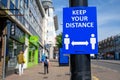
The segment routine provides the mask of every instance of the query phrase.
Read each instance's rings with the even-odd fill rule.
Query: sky
[[[108,38],[109,37],[114,36],[120,33],[120,7],[119,3],[120,5],[120,0],[88,0],[88,6],[91,7],[96,7],[97,9],[97,25],[98,37],[98,41],[100,41]],[[58,29],[57,34],[61,33],[62,31],[63,17],[62,19],[63,15],[63,8],[65,7],[69,7],[69,0],[51,0],[53,1],[53,5],[55,10],[55,15],[59,16],[58,17],[58,23],[59,31]]]

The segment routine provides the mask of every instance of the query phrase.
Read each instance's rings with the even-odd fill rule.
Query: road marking
[[[115,70],[102,66],[100,66],[93,64],[92,63],[93,67],[97,67],[103,69],[111,71],[117,72],[119,71]]]
[[[91,79],[95,80],[99,80],[100,79],[95,76],[91,76],[94,77]]]

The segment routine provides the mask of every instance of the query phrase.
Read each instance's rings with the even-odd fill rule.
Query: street
[[[119,62],[119,63],[115,63],[114,59],[113,62],[111,59],[111,63],[108,59],[108,61],[106,60],[93,60],[91,61],[92,65],[91,63],[92,67],[91,70],[92,68],[92,73],[98,78],[100,79],[98,80],[120,80],[120,67],[120,61],[115,61],[118,62]]]
[[[59,66],[57,61],[51,61],[50,68],[49,66],[49,71],[50,73],[45,75],[44,73],[43,64],[39,63],[41,64],[34,66],[36,67],[29,68],[25,70],[23,75],[19,76],[18,74],[13,74],[9,76],[7,76],[5,80],[17,80],[15,79],[20,80],[70,80],[70,68],[67,66]],[[92,80],[120,80],[120,75],[119,77],[120,72],[120,68],[119,70],[120,65],[120,61],[119,60],[118,63],[115,63],[116,62],[118,61],[113,61],[115,62],[113,63],[112,61],[107,62],[106,60],[100,61],[102,60],[91,60],[91,70]]]
[[[116,72],[119,72],[120,74],[120,64],[116,64],[108,62],[104,62],[99,60],[95,61],[93,61],[91,62],[95,65],[101,66],[107,68]]]

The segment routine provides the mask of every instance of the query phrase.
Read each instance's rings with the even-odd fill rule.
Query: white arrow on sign
[[[88,41],[82,42],[78,42],[72,41],[72,43],[70,43],[74,46],[75,45],[86,45],[87,46],[89,44]]]

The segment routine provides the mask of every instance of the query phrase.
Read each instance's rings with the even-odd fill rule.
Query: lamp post
[[[69,80],[91,80],[91,74],[90,59],[90,54],[79,54],[81,55],[77,54],[79,55],[75,54],[71,54],[70,57],[70,61],[71,75],[71,79]],[[88,6],[88,1],[86,0],[69,0],[69,5],[70,7],[79,6]]]

